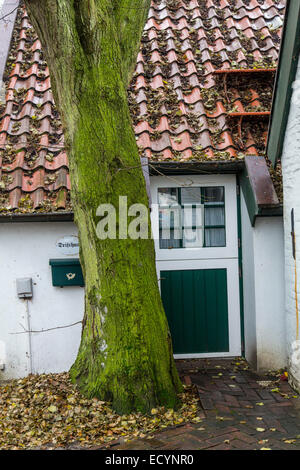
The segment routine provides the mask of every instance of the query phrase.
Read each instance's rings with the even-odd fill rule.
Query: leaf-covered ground
[[[151,437],[151,433],[161,430],[167,427],[181,424],[185,422],[198,422],[198,397],[194,388],[185,386],[184,393],[180,396],[182,403],[180,408],[175,411],[161,407],[151,411],[151,415],[147,416],[137,413],[124,416],[117,415],[110,407],[109,403],[93,399],[85,399],[71,382],[67,373],[62,374],[32,375],[23,379],[11,381],[4,385],[0,386],[0,449],[21,449],[66,447],[76,442],[83,447],[100,446],[120,438],[124,440],[147,436]]]

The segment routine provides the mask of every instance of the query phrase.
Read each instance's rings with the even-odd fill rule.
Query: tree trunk
[[[146,189],[128,107],[126,90],[137,52],[150,0],[72,0],[26,0],[26,6],[44,47],[50,70],[55,99],[62,116],[70,165],[71,195],[80,241],[80,258],[85,280],[85,309],[81,342],[77,358],[71,369],[71,376],[85,395],[111,401],[115,410],[123,414],[135,410],[146,412],[158,405],[175,407],[181,386],[174,363],[170,333],[159,293],[155,263],[154,242],[150,239],[118,239],[122,229],[117,210],[117,239],[100,240],[95,231],[100,218],[95,215],[100,204],[111,204],[118,209],[119,196],[128,196],[128,206],[137,203],[148,205]]]

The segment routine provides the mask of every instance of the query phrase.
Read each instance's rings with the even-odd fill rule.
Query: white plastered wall
[[[6,379],[27,375],[30,371],[29,345],[28,336],[24,331],[27,327],[27,307],[29,313],[32,330],[43,330],[71,324],[83,320],[84,289],[80,287],[52,287],[51,270],[48,259],[65,257],[57,251],[56,241],[66,235],[76,235],[77,231],[74,223],[39,222],[41,223],[29,222],[26,223],[0,223],[0,364],[5,364],[4,370],[0,370],[0,379]],[[81,323],[71,327],[40,333],[32,333],[31,337],[32,359],[32,373],[60,372],[68,370],[76,357],[81,335]],[[16,290],[16,278],[31,277],[33,281],[33,299],[26,301],[18,298]]]
[[[285,367],[286,362],[284,299],[284,264],[283,241],[283,224],[282,217],[257,217],[255,227],[251,226],[244,198],[242,194],[241,208],[242,219],[243,280],[244,300],[245,348],[247,360],[260,371],[272,370]]]

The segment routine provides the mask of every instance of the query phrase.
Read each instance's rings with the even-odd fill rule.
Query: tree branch
[[[16,11],[19,7],[18,5],[17,7],[16,7],[12,10],[6,14],[4,16],[0,17],[0,21],[10,22],[10,20],[6,20],[7,16],[8,17]]]
[[[59,326],[51,328],[39,330],[27,330],[21,325],[24,331],[11,333],[9,334],[15,335],[27,333],[41,333],[55,330],[60,329],[68,328],[82,323],[82,321],[78,321],[71,324],[65,325],[63,326]]]

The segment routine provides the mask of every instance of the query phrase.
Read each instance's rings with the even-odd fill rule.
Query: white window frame
[[[238,258],[237,229],[237,208],[236,179],[235,175],[193,175],[179,176],[153,176],[150,178],[151,186],[151,198],[152,202],[151,221],[156,253],[156,260],[176,260],[201,259]],[[184,187],[188,186],[205,187],[220,186],[224,187],[225,199],[225,221],[226,243],[225,247],[178,248],[168,249],[161,249],[159,245],[159,239],[158,235],[159,231],[158,206],[158,188]]]

